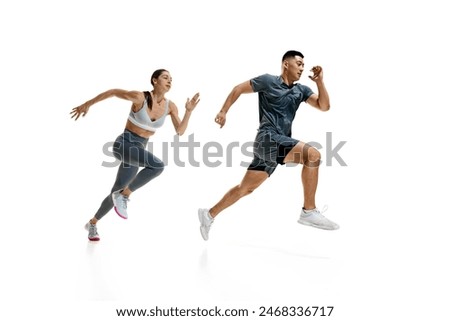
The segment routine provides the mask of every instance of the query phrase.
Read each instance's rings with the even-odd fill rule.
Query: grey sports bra
[[[169,99],[166,99],[165,110],[164,114],[159,118],[154,121],[151,120],[148,114],[147,110],[148,106],[147,101],[145,98],[142,108],[136,113],[131,110],[128,119],[132,123],[137,126],[143,129],[154,132],[164,124],[165,118],[167,116],[169,107]]]

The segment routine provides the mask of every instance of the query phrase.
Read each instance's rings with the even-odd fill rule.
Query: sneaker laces
[[[316,215],[317,215],[322,218],[324,218],[326,217],[322,214],[324,213],[328,210],[328,206],[326,205],[320,210],[316,209],[318,208],[315,209]]]
[[[317,207],[309,211],[314,212],[321,214],[325,213],[328,209],[328,205],[326,205],[320,210],[318,210]]]
[[[123,196],[122,199],[122,204],[123,208],[127,209],[127,203],[129,200],[129,198],[127,196]]]
[[[95,224],[93,224],[89,223],[89,232],[92,234],[97,234],[97,229]]]
[[[213,223],[214,221],[214,219],[210,220],[208,220],[204,223],[201,224],[202,226],[209,229]]]
[[[322,209],[323,210],[318,211],[322,214],[325,213],[328,209],[328,205],[324,205]]]
[[[317,206],[315,209],[311,210],[310,214],[312,214],[312,212],[315,212],[315,214],[321,217],[324,217],[323,214],[324,213],[328,210],[328,206],[326,204],[321,210],[317,209]]]

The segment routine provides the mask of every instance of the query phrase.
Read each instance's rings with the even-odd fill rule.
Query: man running
[[[320,162],[320,154],[318,150],[307,144],[291,137],[292,124],[297,110],[302,101],[322,111],[328,111],[330,107],[329,97],[323,81],[323,70],[319,65],[312,68],[313,75],[309,77],[317,84],[318,94],[314,93],[309,87],[295,82],[299,80],[304,70],[303,54],[298,51],[290,50],[282,56],[282,72],[280,76],[264,74],[235,86],[229,94],[215,120],[222,128],[226,122],[226,114],[230,108],[242,94],[257,92],[259,100],[259,115],[260,125],[254,143],[254,158],[247,170],[241,183],[229,190],[217,204],[210,208],[202,208],[198,210],[201,234],[204,240],[208,240],[210,227],[217,215],[243,197],[249,194],[262,184],[274,171],[278,164],[292,163],[303,164],[302,181],[304,193],[304,203],[298,222],[301,224],[328,230],[337,230],[339,226],[322,215],[320,211],[316,208],[315,197],[318,181],[318,173]]]

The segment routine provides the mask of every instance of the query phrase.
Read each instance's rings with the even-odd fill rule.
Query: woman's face
[[[152,83],[155,89],[159,89],[165,91],[169,91],[171,87],[172,79],[169,72],[165,71],[163,71],[159,77],[155,79],[156,78],[153,78]]]

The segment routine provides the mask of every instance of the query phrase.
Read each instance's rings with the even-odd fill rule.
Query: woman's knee
[[[159,176],[164,170],[165,169],[165,165],[163,161],[159,160],[157,161],[155,161],[154,164],[150,164],[152,165],[147,167],[151,168],[155,172],[155,176]]]
[[[155,168],[155,169],[157,173],[157,175],[158,175],[162,174],[163,170],[164,172],[165,166],[163,163],[161,166]]]

